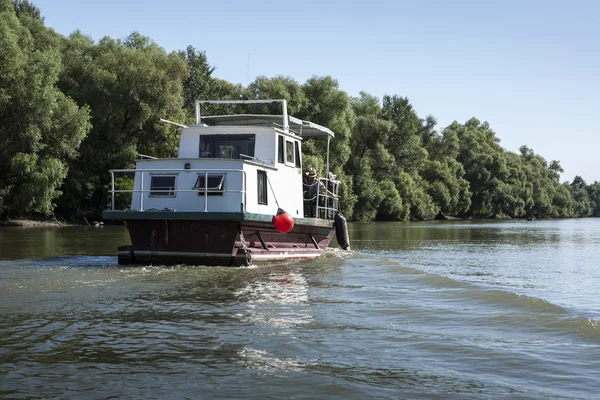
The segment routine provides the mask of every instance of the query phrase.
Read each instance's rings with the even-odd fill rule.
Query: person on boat
[[[326,187],[318,178],[318,176],[314,167],[311,167],[307,173],[305,174],[307,178],[306,183],[309,187],[308,194],[308,198],[311,199],[316,198],[317,194],[317,189],[319,194],[330,197],[337,198],[337,196]]]
[[[337,199],[337,195],[328,189],[319,178],[314,167],[311,167],[305,174],[303,178],[304,188],[305,210],[307,217],[315,217],[317,208],[317,199],[320,207],[325,207],[330,203]]]

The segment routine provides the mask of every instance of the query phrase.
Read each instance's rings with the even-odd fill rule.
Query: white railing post
[[[201,120],[200,109],[200,102],[199,100],[195,100],[195,119],[196,125],[199,125]]]
[[[289,120],[287,112],[287,103],[285,99],[284,99],[280,101],[282,102],[283,125],[283,129],[287,131],[289,130]]]
[[[114,172],[112,171],[110,171],[111,175],[111,210],[114,211],[115,209],[115,191],[114,193],[115,187],[114,188],[115,184]]]
[[[317,185],[316,207],[315,210],[315,218],[319,218],[319,203],[320,197],[319,188]]]
[[[242,195],[243,209],[245,213],[247,205],[247,201],[246,192],[247,194],[246,185],[246,172],[244,171],[242,171],[242,188],[243,192]]]
[[[208,210],[208,173],[209,172],[205,171],[205,179],[204,196],[204,200],[205,206],[204,211],[207,212]]]
[[[140,211],[143,211],[143,206],[144,188],[144,172],[141,172],[141,180],[140,185],[141,183],[140,200]]]

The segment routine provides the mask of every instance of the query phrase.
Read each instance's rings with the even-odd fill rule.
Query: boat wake
[[[388,282],[390,273],[396,277],[395,285],[411,293],[410,302],[422,308],[424,304],[438,309],[436,313],[446,309],[448,313],[466,314],[470,322],[477,326],[501,326],[505,328],[511,326],[518,330],[523,329],[536,331],[541,334],[575,336],[586,339],[600,340],[600,319],[586,311],[559,304],[545,298],[543,294],[530,290],[525,293],[519,288],[493,286],[474,282],[467,282],[415,268],[401,265],[399,261],[385,257],[378,257],[372,254],[362,254],[362,260],[353,260],[354,263],[367,264],[380,275],[388,275]],[[375,283],[369,280],[369,284]]]

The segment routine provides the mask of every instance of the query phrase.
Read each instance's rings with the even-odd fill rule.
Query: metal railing
[[[111,210],[115,212],[115,193],[132,193],[132,198],[131,205],[133,209],[133,193],[140,193],[140,206],[139,211],[144,211],[144,193],[166,193],[170,195],[182,192],[188,192],[203,193],[204,197],[204,212],[208,212],[208,194],[215,193],[240,193],[241,197],[241,209],[245,211],[247,202],[246,195],[247,195],[246,186],[246,171],[239,169],[185,169],[180,168],[174,169],[164,168],[166,169],[118,169],[110,170],[111,178],[111,190],[108,191],[111,195]],[[198,189],[178,189],[174,187],[173,189],[144,189],[144,176],[148,173],[158,174],[181,173],[179,172],[192,173],[196,173],[196,176],[204,173],[204,190]],[[229,173],[240,173],[242,178],[242,189],[216,190],[209,189],[208,182],[209,175],[220,174],[226,174]],[[139,189],[135,189],[136,184],[134,175],[134,189],[119,189],[115,190],[115,173],[131,173],[140,174]]]
[[[307,217],[313,217],[327,219],[333,219],[339,208],[339,203],[338,190],[340,181],[324,178],[320,178],[318,182],[310,184],[303,183],[303,192],[308,194],[304,199],[305,213]],[[316,192],[317,193],[311,196],[311,192]],[[325,188],[325,193],[320,192]]]

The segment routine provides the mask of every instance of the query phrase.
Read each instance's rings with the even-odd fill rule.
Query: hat
[[[307,173],[307,175],[312,177],[317,175],[316,171],[312,166]]]

